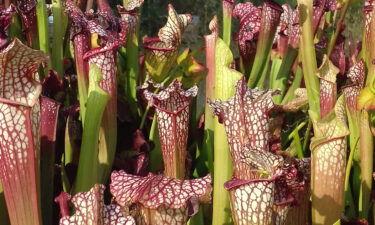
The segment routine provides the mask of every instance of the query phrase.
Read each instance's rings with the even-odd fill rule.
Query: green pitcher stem
[[[231,179],[233,167],[226,133],[224,125],[218,122],[217,118],[215,118],[214,133],[214,184],[213,205],[213,218],[212,225],[221,224],[226,224],[231,221],[231,217],[229,199],[229,195],[227,191],[224,187],[225,182]],[[235,85],[238,80],[243,78],[243,74],[229,68],[230,63],[233,61],[233,56],[229,48],[222,39],[217,38],[215,52],[221,54],[215,54],[215,99],[226,100],[233,96],[235,91]]]
[[[43,51],[46,55],[50,55],[50,44],[48,26],[48,20],[46,4],[45,0],[37,0],[36,11],[37,17],[37,21],[39,37],[39,49]],[[51,63],[49,59],[48,61],[47,65],[47,69],[51,69]]]
[[[153,118],[152,123],[150,130],[149,137],[150,141],[154,141],[153,142],[155,146],[154,149],[150,152],[149,156],[150,160],[150,171],[154,173],[155,173],[163,168],[163,159],[161,150],[161,146],[159,136],[157,121],[156,114],[155,114]]]
[[[63,56],[64,39],[65,33],[66,28],[65,26],[61,24],[65,24],[64,21],[62,4],[61,0],[53,0],[52,2],[53,24],[53,32],[52,53],[52,65],[53,69],[57,72],[60,77],[64,77]]]
[[[99,68],[94,65],[91,65],[90,70],[90,87],[89,96],[87,102],[87,111],[91,112],[85,116],[85,126],[83,130],[80,156],[77,175],[74,189],[74,193],[90,190],[92,186],[100,182],[100,171],[99,166],[100,166],[98,157],[99,153],[99,132],[101,125],[103,114],[110,97],[107,93],[100,88],[98,84],[98,79],[101,79],[101,72]]]
[[[285,55],[283,59],[279,70],[276,76],[276,78],[274,82],[275,86],[271,88],[278,88],[281,92],[281,94],[279,95],[274,96],[274,101],[276,104],[280,104],[283,98],[286,91],[287,83],[290,74],[298,54],[298,50],[290,46],[288,46]]]
[[[302,65],[303,74],[308,96],[308,100],[310,109],[312,111],[317,115],[320,115],[320,91],[318,77],[316,76],[317,66],[315,51],[314,43],[314,39],[312,25],[312,18],[313,12],[312,8],[313,4],[313,0],[298,0],[299,18],[302,23],[300,24],[302,33],[300,40],[300,50]]]
[[[359,214],[361,218],[368,219],[369,214],[369,210],[371,206],[371,195],[373,176],[373,157],[374,145],[373,136],[370,129],[369,118],[369,112],[363,111],[360,117],[360,155],[361,177],[361,184],[359,204]]]
[[[230,47],[231,41],[232,32],[231,34],[232,21],[232,16],[233,4],[228,1],[224,0],[222,0],[223,8],[223,39],[225,43]]]
[[[205,36],[206,52],[206,66],[208,71],[205,82],[205,91],[206,97],[205,95],[206,103],[208,99],[212,100],[216,97],[214,92],[215,88],[215,51],[217,35],[217,31],[213,29],[212,34]],[[213,166],[214,158],[214,133],[215,123],[214,116],[211,109],[207,103],[205,105],[204,137],[203,142],[203,151],[207,154],[208,164],[208,168],[211,176],[214,176],[214,164]],[[218,21],[216,15],[212,21],[213,24]]]
[[[287,103],[291,101],[295,98],[295,90],[300,87],[301,82],[303,78],[303,75],[302,70],[300,66],[297,66],[296,73],[295,71],[295,76],[291,85],[287,91],[281,102],[282,105]]]
[[[127,74],[127,78],[125,79],[126,83],[125,85],[129,103],[131,106],[132,114],[137,115],[138,113],[136,109],[137,109],[137,101],[136,90],[138,78],[139,70],[139,57],[138,40],[139,26],[137,26],[134,33],[132,33],[128,36],[128,40],[126,44],[126,62]]]
[[[336,42],[339,35],[341,31],[341,27],[344,21],[346,13],[351,3],[351,0],[346,0],[344,5],[340,13],[340,16],[338,22],[337,22],[335,31],[331,39],[329,44],[327,53],[328,57],[330,57],[334,48]],[[334,11],[337,12],[339,11]]]
[[[256,49],[256,53],[255,58],[253,63],[248,81],[248,85],[250,88],[261,87],[264,80],[265,79],[263,73],[264,73],[269,61],[269,58],[273,43],[278,25],[280,21],[280,17],[282,12],[282,8],[276,3],[269,1],[265,1],[263,5],[261,24]]]

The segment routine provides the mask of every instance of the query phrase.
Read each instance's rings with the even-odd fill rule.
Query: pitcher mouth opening
[[[268,183],[274,182],[278,177],[279,179],[280,175],[277,175],[270,178],[260,178],[247,180],[239,179],[233,179],[229,181],[225,182],[224,186],[226,190],[230,191],[240,186],[245,185],[250,183],[265,182],[270,182]]]
[[[160,47],[155,47],[154,45],[158,43],[164,43],[159,39],[161,38],[155,37],[152,38],[146,37],[143,40],[143,44],[145,49],[152,50],[168,52],[177,50],[177,48],[173,47],[172,48]]]

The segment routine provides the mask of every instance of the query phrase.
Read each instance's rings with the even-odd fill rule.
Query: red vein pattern
[[[222,5],[224,10],[226,10],[226,11],[231,13],[232,12],[233,4],[236,2],[233,0],[222,0]]]
[[[252,168],[258,171],[265,172],[268,176],[272,176],[272,177],[281,175],[282,170],[279,169],[283,166],[284,160],[282,156],[276,155],[270,152],[256,149],[248,149],[246,146],[245,149],[241,158],[241,161],[248,165]]]
[[[176,12],[171,4],[169,4],[168,7],[168,19],[166,25],[159,30],[158,36],[162,42],[166,44],[167,47],[171,47],[178,46],[181,44],[183,32],[188,25],[191,21],[193,17],[189,14],[177,14],[177,12]]]
[[[234,216],[235,224],[273,224],[280,225],[285,224],[289,210],[295,208],[291,206],[299,207],[298,201],[308,190],[309,171],[310,159],[300,159],[294,160],[292,164],[286,164],[283,158],[268,152],[256,150],[246,151],[246,156],[242,157],[244,161],[258,171],[257,178],[250,180],[233,179],[225,183],[225,187],[230,191],[232,212],[234,212]],[[306,220],[304,216],[298,219],[303,225]],[[303,202],[303,208],[308,202]],[[271,194],[268,197],[267,193]]]
[[[232,213],[233,219],[236,225],[257,224],[264,225],[273,224],[274,218],[274,212],[273,210],[275,190],[275,181],[281,171],[280,168],[283,164],[283,160],[281,156],[276,156],[271,153],[258,150],[251,150],[246,152],[246,154],[243,159],[245,163],[250,165],[255,169],[259,171],[257,174],[259,178],[249,180],[237,179],[235,178],[225,183],[226,190],[229,190],[231,202]],[[261,177],[265,175],[265,179]]]
[[[299,22],[299,14],[297,9],[293,9],[287,4],[283,4],[282,7],[283,8],[283,12],[280,19],[280,25],[279,29],[281,33],[287,36],[288,36],[288,43],[294,48],[298,48],[299,44],[300,33]]]
[[[320,97],[321,117],[323,118],[329,114],[334,107],[336,101],[337,89],[336,81],[336,77],[340,70],[329,60],[327,56],[325,56],[322,64],[318,70],[317,75],[320,79]]]
[[[261,18],[262,9],[255,6],[250,2],[240,3],[236,5],[233,11],[233,17],[240,20],[240,26],[239,31],[235,38],[236,41],[238,41],[239,48],[241,55],[245,61],[250,59],[251,55],[255,53],[255,44],[260,30]]]
[[[136,9],[141,7],[144,1],[145,0],[131,0],[127,1],[123,8],[127,11],[131,11],[136,10]]]
[[[284,224],[290,207],[296,204],[300,195],[302,195],[307,188],[309,177],[309,159],[298,159],[288,158],[284,159],[281,155],[277,155],[270,151],[269,113],[275,106],[272,101],[272,96],[278,93],[278,91],[261,91],[257,89],[249,89],[246,84],[245,80],[239,80],[236,87],[236,92],[234,96],[227,101],[223,102],[219,100],[207,103],[212,107],[220,122],[224,124],[227,134],[234,166],[234,172],[232,180],[226,182],[225,187],[230,193],[233,218],[236,225],[241,224],[275,224],[280,225]]]
[[[251,181],[232,190],[229,190],[231,203],[232,215],[235,225],[268,225],[272,224],[273,218],[273,211],[272,209],[274,201],[274,197],[275,185],[274,180],[269,180],[266,179],[262,180],[257,180]]]
[[[51,144],[55,144],[54,143],[56,139],[56,130],[58,115],[60,104],[52,99],[45,97],[41,97],[41,120],[40,125],[41,123],[41,127],[40,131],[42,140],[41,145],[42,150],[44,149],[47,151],[51,151]]]
[[[309,195],[310,166],[310,158],[304,158],[302,159],[293,159],[288,165],[284,165],[283,170],[283,176],[276,180],[275,199],[274,210],[276,215],[275,220],[275,224],[279,225],[285,224],[290,225],[286,222],[288,217],[290,217],[289,212],[291,211],[293,216],[294,212],[302,209],[309,210],[305,208],[309,206],[309,200],[301,202],[301,200],[304,200],[303,196]],[[308,218],[304,216],[299,216],[301,217],[295,218],[294,224],[305,224],[308,220]],[[306,215],[307,214],[301,211],[302,215]]]
[[[220,100],[208,103],[213,109],[215,114],[219,117],[219,121],[224,124],[228,138],[233,162],[235,169],[234,176],[239,179],[252,179],[252,174],[247,165],[243,164],[240,159],[245,146],[247,145],[254,149],[260,149],[264,151],[269,151],[269,142],[270,136],[269,131],[268,114],[274,107],[271,97],[279,92],[270,90],[262,91],[258,89],[248,89],[245,80],[241,79],[237,83],[235,96],[224,102]]]
[[[114,30],[110,30],[106,31],[97,21],[87,19],[84,13],[70,0],[66,1],[66,12],[70,17],[72,21],[71,32],[71,39],[73,40],[75,48],[75,58],[79,82],[81,78],[84,85],[88,85],[89,62],[95,64],[102,70],[103,79],[99,85],[112,96],[116,95],[115,74],[115,68],[114,64],[115,58],[115,51],[117,47],[123,44],[125,36],[125,26],[124,22],[120,22],[121,32]],[[98,34],[98,35],[104,45],[90,50],[90,34]],[[110,29],[117,29],[116,25],[111,24],[117,19],[110,18],[107,16],[108,19],[107,24]],[[112,15],[104,10],[100,11],[101,15]],[[116,104],[115,102],[113,109],[116,105]]]
[[[313,5],[314,3],[314,6],[324,7],[322,8],[326,11],[333,11],[338,10],[340,6],[338,1],[336,0],[314,0]]]
[[[154,94],[151,90],[145,89],[143,93],[148,102],[156,108],[156,112],[160,139],[162,150],[165,171],[165,175],[172,178],[184,179],[186,175],[185,168],[187,149],[187,142],[189,126],[190,112],[190,105],[192,98],[196,96],[198,91],[197,85],[185,91],[182,87],[181,81],[175,80],[165,89],[161,90],[158,94]],[[145,87],[149,85],[146,84]]]
[[[262,10],[261,29],[265,31],[262,32],[269,32],[274,29],[273,28],[278,26],[280,22],[281,15],[283,11],[283,8],[279,5],[276,3],[272,1],[264,1],[263,7]]]
[[[138,11],[139,9],[142,5],[144,1],[145,0],[130,0],[132,1],[127,1],[126,5],[124,7],[118,5],[118,11],[121,16],[122,20],[124,20],[127,26],[127,32],[126,30],[127,35],[134,33],[137,26],[138,23],[139,25],[139,18]]]
[[[314,130],[314,136],[312,139],[311,147],[312,155],[312,171],[311,176],[313,180],[311,188],[314,194],[312,195],[313,221],[318,224],[330,224],[336,222],[341,216],[342,209],[344,205],[344,188],[347,148],[347,142],[346,137],[349,133],[345,119],[344,98],[339,98],[332,113],[320,121],[313,122]]]
[[[96,184],[89,192],[81,192],[77,194],[72,198],[72,202],[75,207],[75,214],[72,216],[68,216],[60,218],[60,225],[135,225],[136,223],[132,217],[123,215],[121,207],[118,205],[113,204],[109,205],[105,205],[104,202],[103,197],[105,186]]]
[[[347,77],[351,80],[352,84],[348,85],[343,88],[343,92],[345,96],[346,100],[346,103],[351,113],[356,112],[357,110],[357,103],[360,92],[363,87],[365,79],[365,65],[363,60],[361,60],[357,62],[349,69]]]
[[[300,35],[299,14],[298,9],[292,9],[288,4],[282,5],[283,11],[280,21],[280,25],[278,29],[281,33],[288,36],[288,43],[294,48],[298,48],[299,44]],[[319,25],[323,16],[326,11],[333,11],[337,9],[337,0],[315,0],[313,7],[313,32],[316,33]]]
[[[364,14],[365,18],[364,17],[365,23],[365,34],[368,41],[368,39],[370,31],[370,25],[372,21],[373,13],[374,1],[372,0],[366,0],[365,3],[365,5],[363,9]]]
[[[165,26],[159,30],[158,37],[154,38],[150,38],[146,37],[143,39],[143,43],[145,50],[145,60],[148,71],[155,82],[162,82],[168,74],[173,65],[178,53],[178,50],[181,44],[182,38],[183,33],[185,29],[192,20],[192,16],[189,14],[178,14],[170,3],[168,6],[168,18],[167,22]]]
[[[318,28],[322,21],[326,12],[330,11],[334,11],[338,9],[339,8],[337,0],[314,0],[313,5],[313,30],[314,34],[317,32]]]
[[[340,75],[344,75],[347,70],[348,59],[345,55],[345,37],[340,34],[337,40],[330,57],[331,60],[334,65],[339,68],[340,72]]]
[[[70,38],[73,43],[74,49],[74,56],[77,75],[78,83],[78,88],[80,105],[86,104],[86,100],[88,89],[89,65],[87,61],[83,58],[85,53],[90,50],[90,34],[86,29],[88,21],[86,20],[85,16],[82,12],[71,0],[67,0],[65,4],[65,13],[69,16],[71,25],[70,28]]]
[[[116,145],[117,119],[117,87],[116,68],[115,64],[116,60],[116,52],[117,48],[125,43],[126,30],[126,26],[125,22],[118,19],[114,15],[106,1],[99,1],[98,6],[99,10],[98,14],[99,16],[98,21],[94,20],[88,20],[82,12],[71,1],[67,1],[67,10],[76,25],[72,30],[72,34],[81,41],[86,41],[86,43],[77,43],[85,47],[84,51],[79,53],[84,53],[83,57],[75,61],[84,65],[82,71],[86,72],[87,66],[86,62],[97,65],[100,69],[102,73],[102,79],[99,84],[100,88],[107,92],[111,97],[104,111],[101,127],[104,132],[100,132],[99,162],[103,162],[103,174],[98,175],[103,183],[109,175],[111,166],[114,159]],[[97,34],[100,40],[101,46],[90,50],[87,49],[89,38],[88,34]],[[86,34],[83,36],[76,36],[81,33]]]
[[[274,204],[275,200],[281,200],[277,198],[281,195],[286,195],[289,193],[279,189],[277,185],[280,177],[283,172],[283,168],[284,160],[282,156],[275,155],[269,152],[253,149],[255,150],[244,151],[243,162],[249,165],[253,169],[258,171],[258,178],[248,181],[246,185],[242,185],[237,189],[230,189],[231,197],[236,198],[240,198],[232,201],[232,207],[236,213],[235,220],[237,220],[237,224],[272,224],[272,221],[275,221],[277,225],[282,223],[286,216],[289,207],[279,207]],[[283,199],[284,202],[289,201],[293,201],[293,199]],[[243,199],[242,199],[245,194],[249,195]],[[240,208],[243,211],[237,212]],[[259,196],[260,192],[264,196]],[[248,188],[252,191],[250,193]],[[268,192],[270,196],[267,195]]]
[[[99,9],[98,13],[102,21],[101,22],[107,25],[105,30],[103,25],[98,24],[97,22],[92,20],[88,22],[86,27],[91,34],[98,34],[102,44],[99,48],[95,48],[85,53],[84,59],[89,61],[90,64],[95,64],[101,69],[102,73],[102,80],[100,83],[100,87],[108,93],[112,97],[108,105],[114,105],[113,108],[117,108],[115,99],[116,101],[117,89],[115,60],[116,58],[116,52],[117,48],[125,43],[125,39],[126,25],[124,22],[120,22],[119,19],[114,16],[108,4],[105,0],[100,0]]]
[[[137,224],[145,224],[149,225],[154,224],[160,224],[181,225],[186,224],[188,217],[188,205],[192,202],[200,202],[205,203],[210,201],[212,188],[210,174],[202,178],[191,180],[183,180],[168,178],[161,175],[155,175],[150,173],[148,176],[144,177],[137,176],[125,173],[124,171],[114,171],[111,176],[110,190],[117,203],[123,207],[127,207],[133,204],[139,206],[141,211],[136,219]]]
[[[28,43],[28,44],[31,48],[32,46],[33,39],[37,38],[38,33],[37,22],[36,13],[36,9],[37,1],[35,0],[17,0],[17,5],[19,13],[20,11],[20,16],[25,27],[25,32],[27,37]]]
[[[40,201],[44,203],[41,210],[47,214],[46,212],[52,212],[53,197],[54,181],[54,171],[55,149],[56,135],[58,116],[60,105],[60,103],[54,100],[47,97],[42,96],[40,99],[40,127],[41,145],[40,152],[41,188],[41,193],[43,193]],[[44,219],[44,223],[52,223],[52,218],[45,216]]]
[[[0,52],[0,60],[2,65],[0,68],[0,133],[0,178],[2,182],[11,223],[15,225],[39,225],[41,220],[38,208],[39,203],[37,177],[40,139],[39,126],[39,103],[38,99],[41,92],[41,87],[37,71],[39,65],[46,60],[44,53],[40,51],[33,50],[24,45],[17,39],[16,39]]]

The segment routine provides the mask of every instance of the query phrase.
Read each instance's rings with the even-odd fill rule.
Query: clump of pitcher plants
[[[222,15],[215,15],[207,26],[212,33],[204,35],[204,43],[195,50],[184,44],[185,31],[194,25],[194,16],[168,3],[165,25],[152,37],[142,36],[143,0],[124,0],[120,6],[117,1],[53,0],[49,5],[45,0],[9,1],[0,2],[0,176],[0,225],[198,225],[208,224],[263,225],[302,225],[373,224],[375,220],[373,179],[375,120],[375,101],[374,0],[365,0],[362,12],[364,19],[362,36],[348,34],[346,16],[355,1],[317,0],[296,0],[280,5],[280,1],[248,1],[222,0]]]

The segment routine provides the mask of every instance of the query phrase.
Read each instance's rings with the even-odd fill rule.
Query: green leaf
[[[91,187],[98,183],[100,183],[98,173],[99,175],[99,162],[98,158],[99,132],[104,110],[110,98],[108,94],[99,87],[99,83],[102,78],[101,70],[95,64],[90,64],[89,96],[87,102],[87,114],[85,117],[85,126],[83,130],[82,141],[80,156],[77,175],[74,190],[75,193],[85,191],[89,191]]]
[[[320,114],[320,101],[319,99],[320,93],[318,77],[316,76],[317,66],[315,50],[314,43],[314,38],[312,34],[313,28],[312,29],[313,15],[313,0],[298,0],[299,15],[299,19],[300,23],[302,36],[300,40],[300,53],[302,64],[303,73],[305,84],[307,90],[310,109],[312,111],[319,116]]]
[[[205,63],[208,70],[204,83],[205,87],[205,102],[208,99],[214,99],[215,81],[215,69],[216,65],[215,62],[215,58],[216,42],[218,34],[218,19],[215,15],[209,24],[209,27],[211,34],[205,36],[205,51],[206,61]],[[208,104],[205,104],[204,125],[203,152],[203,154],[207,156],[207,162],[209,171],[213,177],[214,175],[214,169],[213,165],[214,159],[213,160],[214,150],[214,116]]]
[[[285,95],[281,103],[283,105],[290,102],[291,101],[296,97],[295,95],[295,91],[299,88],[303,77],[302,70],[300,66],[297,66],[297,67],[296,71],[295,76],[291,85],[285,94]]]
[[[223,39],[226,45],[229,46],[230,46],[231,42],[232,28],[232,14],[234,1],[233,0],[229,1],[222,0],[223,14]]]
[[[248,86],[251,88],[260,87],[261,83],[260,81],[264,78],[264,71],[268,64],[269,58],[273,43],[277,27],[280,21],[280,17],[283,11],[280,5],[274,2],[268,1],[264,1],[262,12],[261,26],[260,28],[258,40],[257,42],[256,53],[252,69],[251,68],[250,76],[248,82]]]
[[[312,151],[319,145],[332,140],[346,136],[350,133],[349,132],[345,119],[346,113],[343,96],[338,99],[333,111],[324,118],[320,120],[316,119],[319,118],[313,111],[309,111],[309,113],[313,123],[314,132],[314,136],[312,139],[311,147]]]
[[[185,29],[188,25],[191,22],[192,18],[190,14],[178,14],[170,3],[168,6],[168,19],[166,25],[160,29],[158,34],[158,38],[151,38],[145,37],[143,41],[145,60],[145,65],[148,73],[154,82],[160,83],[164,81],[170,74],[171,69],[176,65],[176,60],[178,55],[178,51],[181,44],[183,33]]]
[[[63,51],[64,45],[64,39],[66,28],[67,27],[61,24],[66,24],[67,18],[63,15],[63,11],[62,4],[61,0],[52,0],[53,25],[53,33],[54,37],[52,43],[52,65],[54,70],[58,73],[60,77],[64,77]]]
[[[163,168],[163,161],[161,149],[161,144],[160,144],[158,128],[157,123],[156,115],[155,114],[152,123],[152,125],[150,131],[149,138],[154,144],[154,148],[152,151],[151,150],[149,155],[150,159],[150,171],[155,173]]]
[[[312,111],[309,112],[312,120],[315,136],[311,139],[312,163],[312,169],[311,173],[312,181],[312,219],[314,224],[330,224],[340,218],[341,216],[344,205],[344,194],[347,145],[347,139],[346,137],[349,133],[345,120],[346,114],[343,95],[337,101],[334,109],[327,116],[320,120],[317,120],[318,116]]]
[[[204,66],[197,61],[194,57],[194,55],[198,53],[196,52],[190,52],[190,50],[189,49],[185,49],[181,55],[177,58],[177,62],[181,69],[182,74],[180,75],[181,83],[182,83],[184,88],[189,88],[199,83],[206,75],[206,71]]]
[[[213,198],[213,224],[224,224],[229,222],[231,217],[229,203],[229,196],[227,192],[224,188],[224,183],[230,179],[232,174],[232,165],[230,153],[224,125],[220,124],[215,117],[214,150],[214,190],[215,190]],[[225,101],[234,95],[235,91],[235,85],[239,79],[240,79],[244,76],[235,70],[231,69],[229,66],[233,61],[233,56],[229,48],[222,39],[218,38],[216,42],[216,47],[215,64],[216,66],[215,71],[215,98]]]
[[[48,27],[47,4],[46,4],[45,0],[38,0],[37,3],[36,8],[37,20],[39,39],[39,49],[41,50],[48,55],[50,54],[50,42],[48,28]],[[48,64],[47,68],[50,68],[50,61],[48,61]]]
[[[278,73],[272,78],[271,79],[273,85],[269,88],[274,89],[278,88],[281,92],[281,94],[279,95],[274,96],[274,101],[276,104],[280,104],[284,96],[285,91],[286,93],[287,83],[288,79],[291,73],[292,68],[295,61],[297,57],[298,51],[292,47],[288,46],[286,53],[282,61],[281,65],[279,65],[277,72]]]

